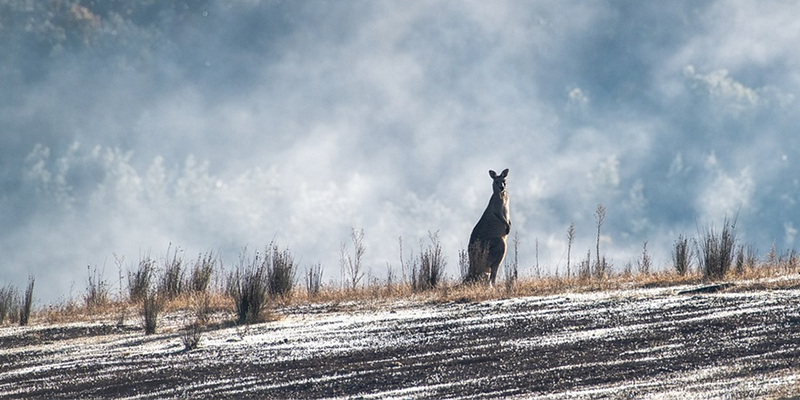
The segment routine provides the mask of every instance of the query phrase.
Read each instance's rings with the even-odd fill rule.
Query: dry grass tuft
[[[129,298],[134,302],[142,300],[145,296],[150,287],[155,274],[156,264],[154,260],[148,256],[144,256],[140,260],[135,271],[128,271],[128,278]]]
[[[141,308],[143,320],[143,324],[146,335],[155,334],[157,329],[158,315],[161,311],[163,307],[164,301],[163,295],[156,291],[152,291],[146,294],[142,302],[142,308]]]
[[[19,308],[19,297],[16,288],[10,285],[0,288],[0,325],[7,319],[13,323],[18,320]]]
[[[253,258],[249,259],[243,249],[237,268],[227,277],[227,293],[234,301],[234,307],[237,317],[237,324],[261,322],[261,312],[266,306],[268,295],[267,256],[263,256],[256,252]]]
[[[723,223],[722,231],[717,231],[713,226],[708,228],[699,243],[700,267],[706,280],[718,280],[724,278],[727,274],[734,260],[735,255],[736,231],[736,221],[730,221],[727,217]]]
[[[194,323],[185,327],[181,332],[181,339],[184,346],[184,351],[190,351],[196,349],[199,345],[202,338],[202,325],[199,323]]]
[[[92,269],[90,266],[87,266],[87,291],[83,298],[87,309],[90,313],[107,305],[110,299],[109,293],[110,287],[97,268]]]
[[[422,292],[434,289],[441,283],[446,265],[446,261],[442,254],[441,244],[438,237],[438,233],[429,233],[430,244],[426,247],[422,247],[418,258],[412,257],[411,266],[411,288],[413,292]]]

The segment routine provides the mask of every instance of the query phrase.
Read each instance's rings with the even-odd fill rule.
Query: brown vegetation
[[[728,281],[738,281],[724,290],[773,289],[794,288],[800,285],[792,276],[800,270],[800,256],[793,250],[779,253],[774,247],[759,259],[751,245],[736,244],[735,225],[726,220],[721,233],[708,229],[699,240],[680,235],[673,249],[672,266],[653,272],[645,240],[640,259],[629,261],[621,271],[615,271],[612,265],[602,265],[602,273],[596,273],[605,260],[588,253],[574,271],[567,270],[565,275],[546,275],[536,266],[533,274],[526,276],[518,261],[519,234],[514,235],[514,255],[506,260],[504,284],[490,285],[463,282],[469,267],[467,250],[459,251],[458,266],[462,276],[451,279],[443,274],[446,264],[436,232],[429,234],[429,244],[421,243],[419,255],[404,260],[401,240],[401,278],[387,262],[387,278],[383,281],[369,274],[369,279],[362,280],[366,267],[361,263],[364,252],[363,231],[352,230],[354,254],[342,254],[342,283],[323,284],[322,266],[318,264],[305,271],[304,284],[297,290],[297,266],[289,249],[281,250],[273,243],[251,256],[244,250],[237,266],[226,273],[219,258],[210,252],[198,255],[195,260],[185,260],[179,250],[171,251],[159,262],[147,255],[127,267],[127,280],[123,281],[123,260],[119,259],[119,288],[114,290],[96,269],[88,268],[87,287],[84,296],[31,309],[32,276],[25,294],[8,285],[0,289],[0,324],[33,322],[50,323],[73,321],[88,321],[114,316],[121,327],[129,316],[141,318],[145,331],[153,331],[158,321],[158,313],[187,312],[194,316],[186,327],[206,327],[210,322],[209,315],[229,314],[231,323],[244,324],[272,320],[271,308],[286,306],[329,303],[333,309],[342,303],[379,304],[400,299],[427,302],[474,302],[501,298],[652,287],[703,284]],[[605,215],[598,210],[598,230]],[[570,241],[575,237],[572,226],[567,236]],[[193,328],[191,336],[198,336],[198,330]]]
[[[579,276],[520,277],[511,285],[464,284],[459,281],[442,280],[436,288],[423,291],[415,290],[410,281],[389,284],[375,280],[369,285],[362,285],[355,288],[342,288],[337,285],[322,285],[313,291],[293,290],[286,295],[272,298],[267,294],[264,307],[256,320],[242,320],[237,323],[260,322],[276,319],[268,308],[320,304],[328,304],[334,310],[345,304],[356,304],[360,307],[371,307],[399,300],[406,300],[414,302],[477,302],[515,297],[542,296],[560,294],[702,284],[707,282],[702,272],[694,271],[681,275],[671,269],[659,272],[644,274],[609,274],[599,279],[589,279]],[[720,281],[737,281],[725,291],[772,290],[800,288],[800,276],[794,277],[800,270],[800,266],[796,260],[783,256],[771,263],[764,262],[745,268],[738,272],[731,269]],[[31,315],[31,322],[49,324],[66,322],[93,321],[123,315],[138,315],[143,305],[143,300],[133,301],[129,299],[110,299],[101,306],[88,307],[79,301],[71,300],[35,309]],[[230,322],[235,322],[236,310],[234,298],[222,287],[214,287],[203,293],[187,292],[173,298],[163,300],[158,310],[160,314],[187,312],[194,316],[194,320],[187,323],[187,327],[205,327],[212,322],[208,316],[223,313],[231,316]]]

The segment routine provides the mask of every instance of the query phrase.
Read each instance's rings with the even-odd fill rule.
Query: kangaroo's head
[[[489,172],[490,177],[493,179],[493,191],[496,195],[504,192],[506,187],[506,178],[508,174],[509,170],[505,168],[499,176],[495,171],[491,170]]]

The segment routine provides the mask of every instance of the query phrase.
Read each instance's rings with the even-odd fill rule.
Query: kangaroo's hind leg
[[[490,284],[494,286],[499,266],[503,261],[506,251],[506,244],[505,237],[494,237],[489,242],[488,260],[488,265],[490,268]]]

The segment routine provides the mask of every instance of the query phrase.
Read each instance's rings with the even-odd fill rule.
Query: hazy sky
[[[351,228],[364,229],[365,261],[376,277],[384,277],[387,263],[399,269],[399,236],[408,256],[430,232],[439,231],[451,278],[457,275],[457,257],[492,194],[488,170],[511,169],[508,180],[513,233],[519,233],[522,274],[530,274],[538,244],[540,266],[564,272],[567,226],[576,223],[575,260],[595,245],[594,211],[599,202],[608,208],[601,249],[618,269],[638,255],[645,240],[657,266],[669,267],[671,245],[680,233],[693,237],[710,224],[721,226],[724,216],[738,217],[739,238],[764,254],[774,243],[780,250],[796,246],[800,185],[794,164],[800,156],[797,94],[800,89],[800,3],[780,1],[473,1],[151,1],[74,2],[0,1],[0,284],[23,285],[29,274],[37,278],[37,298],[47,302],[84,292],[87,265],[96,266],[116,283],[115,255],[132,265],[144,254],[163,259],[171,243],[190,257],[209,250],[220,252],[227,268],[234,264],[242,247],[261,248],[272,240],[294,252],[301,269],[320,262],[328,279],[339,279],[339,246],[348,242]]]

